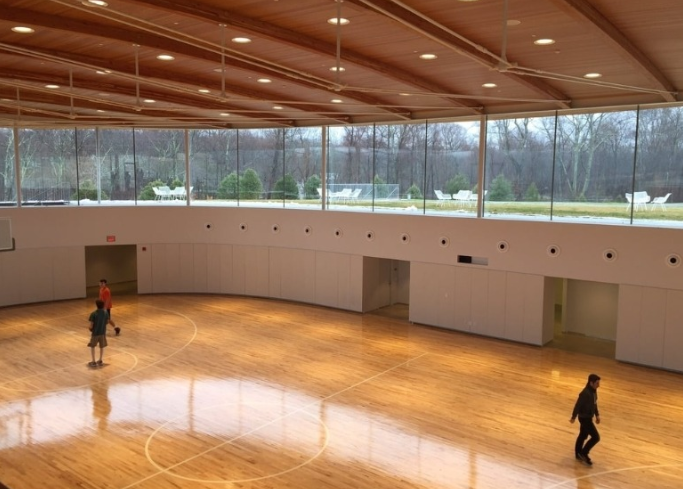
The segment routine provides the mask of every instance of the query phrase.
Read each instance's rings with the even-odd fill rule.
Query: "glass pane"
[[[553,210],[553,220],[576,219],[626,224],[630,219],[630,209],[626,204],[625,194],[631,192],[633,171],[636,118],[636,111],[563,115],[557,118],[557,141],[555,157],[555,176]]]
[[[65,205],[76,199],[76,173],[77,175],[75,134],[75,129],[19,129],[20,145],[20,166],[21,172],[20,179],[22,187],[22,205]]]
[[[191,196],[193,205],[235,205],[237,201],[237,153],[238,131],[229,129],[206,130],[202,129],[190,131],[190,154]]]
[[[636,166],[635,191],[633,202],[633,223],[652,225],[677,226],[683,225],[683,207],[680,203],[683,199],[683,117],[683,107],[672,107],[660,109],[640,110],[638,127],[638,152]]]
[[[185,166],[185,149],[184,130],[135,129],[134,133],[135,143],[136,181],[136,193],[141,202],[154,202],[171,205],[186,205],[186,196],[184,192],[186,175]]]
[[[280,186],[276,185],[275,190],[284,190],[286,198],[285,205],[291,207],[319,210],[321,209],[321,202],[318,190],[321,186],[322,149],[321,145],[322,137],[321,128],[292,128],[285,131],[285,177]]]
[[[356,209],[370,211],[369,206],[380,201],[386,202],[390,195],[394,200],[398,200],[398,187],[395,183],[390,189],[384,180],[377,172],[376,157],[373,153],[373,126],[346,126],[342,127],[330,127],[328,133],[328,148],[327,187],[326,191],[327,205],[328,209]],[[373,188],[373,182],[378,183]]]
[[[418,211],[417,207],[412,202],[414,193],[423,187],[425,160],[425,122],[415,124],[377,125],[375,129],[375,173],[373,181],[374,185],[374,210],[379,211],[404,211],[408,209]],[[422,201],[418,202],[422,208]],[[409,193],[411,198],[407,199]]]
[[[553,185],[553,146],[555,127],[555,116],[493,120],[488,122],[487,129],[484,216],[523,216],[536,219],[550,220],[550,213]]]
[[[478,178],[479,122],[442,122],[429,124],[428,128],[426,184],[424,190],[426,212],[453,215],[464,215],[475,216],[478,192],[477,184]]]
[[[0,165],[0,205],[7,206],[7,205],[14,206],[17,204],[16,188],[14,134],[12,128],[0,128],[0,157],[2,157],[2,162]]]
[[[238,180],[239,206],[260,206],[277,204],[284,205],[284,192],[275,190],[276,182],[284,178],[284,170],[283,145],[284,129],[254,129],[252,130],[239,130],[239,173]]]
[[[135,181],[134,136],[132,129],[99,129],[99,155],[101,162],[101,186],[110,196],[112,201],[130,204],[136,202]]]

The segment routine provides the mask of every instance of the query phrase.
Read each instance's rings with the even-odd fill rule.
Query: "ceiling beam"
[[[328,58],[336,51],[336,45],[303,35],[297,32],[264,22],[240,15],[232,11],[180,0],[127,0],[178,13],[183,14],[214,23],[221,23],[283,43]],[[451,90],[443,86],[429,81],[424,74],[414,74],[348,49],[343,49],[339,56],[346,62],[351,63],[384,75],[397,81],[431,93],[442,94],[451,92]],[[471,113],[476,115],[482,113],[481,104],[475,101],[461,100],[446,97],[442,97],[449,105],[469,108]]]
[[[347,2],[363,8],[376,11],[390,18],[432,40],[492,70],[497,70],[500,74],[513,80],[519,84],[546,98],[554,100],[559,108],[570,108],[570,104],[566,102],[569,98],[565,94],[538,78],[522,76],[506,70],[512,62],[501,64],[501,60],[485,49],[481,50],[475,48],[473,44],[466,42],[463,38],[444,28],[436,22],[425,18],[412,12],[408,9],[390,0],[346,0]]]
[[[99,24],[88,23],[62,17],[58,18],[40,13],[16,8],[0,10],[0,19],[33,25],[107,39],[159,49],[161,51],[180,54],[193,58],[212,62],[219,66],[221,62],[221,54],[214,51],[216,48],[208,44],[205,48],[192,45],[166,36],[140,31],[136,31]],[[318,81],[308,80],[298,72],[288,72],[280,67],[275,69],[265,65],[241,60],[234,55],[226,54],[226,68],[234,68],[256,73],[276,79],[284,78],[307,89],[322,90],[332,93],[331,86],[324,85]],[[360,103],[374,107],[407,120],[405,109],[387,107],[389,104],[375,97],[351,91],[346,97]],[[108,60],[100,60],[98,67],[112,69],[112,62]],[[273,99],[273,95],[264,92],[259,98],[268,99]],[[176,76],[174,72],[168,72],[172,79]],[[288,93],[286,98],[291,99],[294,93]],[[296,100],[291,100],[292,104],[296,103]],[[133,51],[131,46],[131,56]]]
[[[584,25],[595,31],[604,39],[613,46],[620,55],[633,65],[636,70],[642,74],[658,89],[662,91],[661,95],[666,102],[675,102],[677,89],[651,60],[641,51],[613,24],[598,10],[586,0],[551,0],[559,9],[578,20]]]

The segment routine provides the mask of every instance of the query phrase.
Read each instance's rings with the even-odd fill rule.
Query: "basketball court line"
[[[153,466],[158,468],[158,472],[151,474],[120,489],[128,489],[136,486],[159,475],[164,474],[174,477],[201,482],[209,482],[199,479],[189,479],[169,471],[194,460],[204,455],[251,434],[295,414],[302,412],[311,407],[316,406],[323,402],[357,387],[404,366],[408,365],[413,362],[429,354],[425,352],[418,356],[405,361],[336,392],[312,402],[281,416],[279,416],[270,421],[252,429],[234,438],[225,441],[215,446],[170,466],[165,468],[160,468],[151,458],[149,451],[150,442],[154,436],[163,426],[159,427],[149,436],[145,446],[145,453],[148,460]],[[296,468],[291,468],[286,471],[261,477],[244,480],[238,480],[241,482],[253,482],[269,478],[289,472]],[[306,465],[323,453],[324,449],[327,445],[327,440],[330,437],[326,436],[326,441],[322,450],[313,458],[303,463],[296,467],[297,469]],[[213,481],[213,483],[234,483],[238,481],[222,480],[220,481]],[[326,430],[327,435],[327,427],[321,422]]]
[[[573,482],[577,482],[581,480],[585,480],[605,475],[609,475],[611,474],[631,471],[636,470],[644,470],[677,467],[683,467],[683,463],[678,464],[650,465],[642,466],[628,467],[584,475],[580,477],[568,479],[562,482],[554,484],[544,489],[554,489],[562,487]]]

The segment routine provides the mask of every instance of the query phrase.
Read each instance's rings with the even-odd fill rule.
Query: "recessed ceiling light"
[[[257,82],[265,84],[271,83],[273,81],[267,78],[259,78],[257,81]]]
[[[602,74],[598,73],[588,73],[584,75],[584,78],[595,79],[593,78],[598,78],[602,77]]]
[[[221,116],[226,117],[230,116],[230,113],[227,113],[223,112],[225,113],[220,113]]]
[[[437,58],[437,55],[429,53],[424,53],[426,54],[421,54],[419,57],[424,60],[433,60]]]
[[[338,25],[336,24],[342,25],[346,25],[350,23],[348,19],[340,17],[339,18],[335,17],[334,17],[327,20],[328,23],[334,25]]]
[[[509,26],[517,26],[521,24],[521,21],[513,19],[510,19],[506,21],[508,27]]]
[[[497,84],[488,82],[490,83],[484,83],[482,86],[482,87],[487,88],[493,88],[497,87]]]
[[[206,93],[204,94],[210,93],[210,90],[208,89],[199,89],[198,91],[201,93]]]
[[[156,100],[152,99],[144,99],[143,102],[146,103],[151,104],[156,102]]]
[[[332,99],[331,102],[334,103],[338,104],[343,103],[343,100],[339,99]]]
[[[44,86],[47,88],[52,89],[59,89],[60,87],[59,85],[53,84],[49,84]]]
[[[106,2],[102,0],[83,0],[81,3],[86,6],[90,6],[91,7],[95,6],[100,7],[106,7],[108,6],[107,2]]]
[[[461,2],[474,2],[479,0],[458,0]]]
[[[281,106],[275,105],[277,106],[273,106],[273,109],[276,110],[281,110],[284,108]]]
[[[15,26],[17,27],[12,27],[11,30],[17,33],[33,33],[36,31],[32,28],[23,26]]]
[[[338,71],[340,72],[344,72],[345,70],[345,68],[343,67],[338,67],[334,66],[329,69],[329,70],[334,72]]]
[[[165,61],[175,60],[174,56],[167,54],[162,54],[157,56],[157,59]]]
[[[246,37],[234,37],[236,38],[232,38],[232,42],[244,44],[252,42],[251,41],[251,39]]]
[[[534,41],[534,44],[539,45],[550,45],[555,43],[555,40],[547,38],[542,38],[544,39],[538,39]]]
[[[408,97],[412,95],[409,93],[399,93],[400,96],[403,96]]]
[[[107,70],[97,70],[96,73],[100,75],[106,75],[111,73],[111,71]]]
[[[104,113],[107,111],[100,109],[98,109],[97,112],[100,113]]]

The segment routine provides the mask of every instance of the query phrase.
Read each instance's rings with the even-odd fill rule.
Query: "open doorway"
[[[553,339],[547,346],[564,350],[608,358],[615,358],[618,302],[618,285],[605,283],[559,278],[555,278],[555,301],[554,334]]]
[[[85,246],[86,272],[86,297],[98,297],[100,279],[106,278],[109,286],[114,296],[137,294],[137,252],[136,245],[109,245],[105,246]]]
[[[410,273],[410,262],[404,261],[364,257],[364,289],[363,293],[364,311],[372,314],[399,320],[409,321]]]

